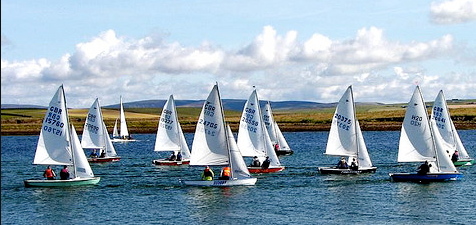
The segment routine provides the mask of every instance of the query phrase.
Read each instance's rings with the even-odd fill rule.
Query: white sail
[[[240,121],[237,144],[240,150],[242,155],[246,157],[253,157],[255,156],[262,157],[266,156],[267,149],[266,136],[269,140],[269,136],[266,129],[263,129],[264,125],[263,120],[261,116],[259,105],[259,101],[257,95],[256,90],[254,90],[245,104]],[[271,143],[269,143],[272,149],[273,148]]]
[[[354,115],[354,105],[351,87],[348,87],[346,91],[339,101],[333,118],[330,130],[325,154],[339,156],[349,156],[356,157],[358,149],[357,136],[357,130],[355,127],[356,125]]]
[[[95,149],[97,148],[105,150],[105,157],[116,157],[117,154],[109,136],[107,129],[104,122],[101,108],[98,97],[96,98],[90,109],[86,118],[82,136],[81,143],[82,148],[90,148]]]
[[[276,131],[277,125],[276,127],[274,118],[269,101],[267,101],[264,108],[262,109],[263,121],[267,129],[269,137],[273,143],[279,142],[277,130]]]
[[[81,178],[94,177],[93,171],[92,170],[85,155],[83,148],[82,149],[81,144],[76,132],[76,131],[73,125],[71,125],[72,127],[71,131],[72,139],[72,148],[74,152],[74,169],[73,176],[74,178],[79,177]]]
[[[228,165],[229,163],[227,138],[226,134],[222,104],[219,94],[218,85],[214,85],[214,86],[203,106],[197,125],[192,146],[190,165],[200,165],[204,166],[209,165]]]
[[[105,133],[104,135],[106,140],[105,141],[106,145],[105,143],[106,154],[105,157],[117,157],[117,154],[108,133],[105,123],[103,122],[104,131]]]
[[[277,156],[265,125],[263,119],[256,90],[253,90],[245,105],[240,122],[237,145],[241,152],[242,156],[252,157],[257,156],[262,162],[266,156],[270,158],[270,168],[281,166]]]
[[[117,119],[116,119],[113,130],[113,138],[119,137],[119,134],[117,126]]]
[[[358,168],[361,169],[365,169],[372,168],[373,166],[365,144],[359,122],[358,121],[356,117],[355,119],[355,125],[357,130],[356,132],[357,136],[358,150],[357,156]],[[353,162],[350,159],[349,162]]]
[[[356,116],[355,107],[355,102],[353,96],[352,86],[349,86],[339,101],[334,114],[327,144],[325,154],[339,156],[349,156],[349,162],[353,162],[353,158],[357,158],[358,169],[368,169],[372,168],[372,164],[366,146],[359,123]]]
[[[267,101],[264,108],[262,110],[263,121],[267,129],[266,129],[273,145],[273,147],[276,142],[279,146],[279,150],[291,150],[286,140],[277,123],[274,119],[273,113],[271,107],[271,105],[269,101]]]
[[[442,142],[443,147],[447,150],[450,156],[458,149],[460,159],[468,159],[470,158],[465,148],[462,144],[456,129],[450,115],[449,111],[444,94],[441,89],[435,100],[433,107],[432,106],[431,119],[436,122],[437,129],[434,129],[441,135],[443,143]]]
[[[165,104],[160,118],[157,131],[155,144],[154,151],[167,151],[182,152],[183,159],[188,159],[190,156],[190,152],[179,123],[177,114],[176,107],[173,95],[170,95],[169,98]]]
[[[241,179],[242,178],[251,178],[249,171],[245,162],[237,145],[234,137],[230,127],[227,124],[228,143],[229,141],[230,151],[230,162],[231,160],[230,166],[232,177],[233,178]]]
[[[431,120],[430,123],[434,141],[435,145],[435,151],[437,160],[436,164],[437,165],[433,164],[432,165],[431,171],[436,172],[457,172],[456,168],[450,158],[447,152],[447,144],[444,140],[440,133],[438,131],[437,124],[435,120]]]
[[[176,113],[174,100],[172,95],[170,95],[169,98],[165,104],[160,118],[156,135],[156,140],[155,144],[154,151],[173,151],[177,152],[181,150],[181,145],[180,138],[178,134],[178,123]]]
[[[85,122],[81,142],[81,146],[84,148],[101,148],[101,149],[105,148],[106,143],[106,139],[105,135],[106,135],[105,129],[103,126],[103,119],[100,107],[98,98],[96,98],[94,102],[90,108]]]
[[[427,160],[430,162],[436,160],[435,149],[434,143],[430,127],[427,111],[419,86],[417,86],[407,107],[404,119],[402,126],[400,139],[399,141],[398,162],[423,162]]]
[[[70,165],[73,163],[71,150],[69,129],[69,122],[63,86],[61,85],[50,102],[47,111],[43,120],[42,128],[41,129],[33,164],[44,165]]]
[[[278,139],[277,139],[279,146],[280,150],[291,150],[291,149],[285,138],[278,125],[277,122],[274,122],[275,125],[274,125]]]
[[[125,117],[124,109],[122,100],[122,96],[120,96],[120,136],[124,138],[129,136],[129,134]]]
[[[455,136],[456,144],[456,148],[459,152],[459,158],[462,159],[470,159],[470,157],[465,148],[459,136],[456,132],[456,129],[453,122],[451,120],[451,124],[456,135]]]

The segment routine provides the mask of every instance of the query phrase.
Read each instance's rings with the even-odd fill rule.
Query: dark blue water
[[[25,188],[22,180],[41,177],[44,167],[32,165],[38,136],[1,136],[1,224],[168,224],[338,224],[342,223],[371,224],[474,224],[476,220],[476,166],[461,168],[464,178],[460,181],[426,184],[390,182],[388,172],[413,172],[418,165],[407,164],[403,165],[396,163],[399,132],[363,132],[372,161],[378,168],[376,174],[356,175],[322,175],[317,172],[317,166],[332,166],[339,159],[323,155],[329,132],[298,132],[284,134],[294,151],[294,155],[281,157],[281,163],[288,168],[276,174],[254,175],[259,179],[254,187],[209,188],[181,186],[178,179],[198,179],[202,168],[185,166],[179,167],[161,167],[152,165],[152,160],[170,154],[153,152],[155,138],[154,134],[134,135],[138,142],[115,144],[117,152],[122,157],[121,161],[108,164],[92,164],[93,172],[102,178],[98,186],[67,188]],[[476,157],[476,130],[460,131],[461,139],[472,157]],[[186,134],[187,142],[191,145],[193,134]],[[220,168],[215,168],[215,172],[219,172]]]

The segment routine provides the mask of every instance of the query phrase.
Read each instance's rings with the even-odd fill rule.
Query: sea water
[[[329,132],[284,132],[285,137],[294,151],[293,155],[280,157],[281,164],[287,167],[284,171],[270,174],[254,174],[258,179],[256,185],[243,187],[197,187],[181,186],[179,179],[200,179],[201,167],[181,166],[177,167],[152,165],[152,160],[167,157],[170,153],[154,152],[155,134],[140,134],[132,135],[139,141],[126,143],[114,143],[117,153],[123,158],[118,162],[91,165],[95,175],[102,178],[98,185],[68,188],[25,188],[24,179],[40,178],[46,166],[32,165],[38,136],[1,136],[1,224],[235,224],[340,224],[344,223],[359,224],[474,224],[476,220],[476,166],[458,168],[465,175],[461,181],[425,184],[391,182],[388,172],[414,172],[418,165],[397,163],[399,131],[362,132],[364,136],[372,162],[378,168],[376,173],[355,175],[323,175],[318,173],[317,167],[335,165],[340,158],[323,155]],[[476,130],[460,130],[459,134],[471,157],[476,157]],[[192,145],[193,134],[186,133],[187,144]],[[212,167],[217,175],[220,171],[220,167]],[[61,167],[55,167],[58,173]]]

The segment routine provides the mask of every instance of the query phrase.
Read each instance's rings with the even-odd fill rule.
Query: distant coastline
[[[279,109],[274,111],[274,117],[283,132],[329,131],[333,114],[335,109],[331,107],[319,108],[288,110]],[[357,107],[357,117],[363,131],[400,131],[405,112],[405,108],[400,105],[362,105]],[[1,109],[1,136],[16,135],[39,135],[43,118],[46,109]],[[158,119],[160,118],[161,108],[127,108],[126,114],[129,132],[132,134],[154,133],[157,131]],[[476,129],[476,104],[449,105],[451,115],[456,128],[464,130]],[[193,108],[189,107],[178,108],[179,121],[185,133],[191,133],[195,132],[196,123],[201,109],[197,107]],[[84,122],[88,109],[69,109],[71,123],[75,126],[78,134],[82,133]],[[229,110],[225,111],[226,119],[233,131],[237,133],[241,115],[240,111]],[[110,134],[111,134],[114,123],[118,116],[118,110],[103,108],[103,115]]]

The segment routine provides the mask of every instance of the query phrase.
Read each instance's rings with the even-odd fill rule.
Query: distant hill
[[[308,109],[331,108],[335,107],[337,103],[321,103],[306,101],[277,101],[275,102],[271,102],[271,105],[274,110],[285,110]],[[123,103],[125,108],[162,108],[167,100],[143,100],[133,102]],[[224,110],[242,111],[246,100],[234,99],[222,99],[224,106]],[[181,107],[200,108],[203,106],[204,100],[175,100],[176,106]],[[18,109],[26,108],[45,109],[45,106],[30,105],[10,104],[2,104],[1,107],[3,109],[7,109],[20,108]],[[121,106],[118,104],[103,106],[103,108],[113,109],[117,109]],[[359,105],[372,105],[383,104],[381,103],[356,103]],[[264,107],[265,101],[260,101],[262,107],[263,105]]]
[[[327,108],[335,107],[336,103],[321,103],[302,101],[281,101],[277,102],[270,102],[273,109],[281,110],[300,109]],[[140,101],[125,103],[123,103],[125,108],[162,108],[166,101],[164,100],[143,100],[145,101]],[[245,104],[247,100],[233,99],[222,99],[225,110],[242,111]],[[183,107],[200,108],[203,106],[204,100],[175,100],[176,106],[179,107]],[[118,103],[113,105],[104,106],[104,108],[112,108],[117,109],[120,107]],[[264,107],[265,101],[260,101],[261,105]]]
[[[16,108],[23,109],[44,109],[48,108],[46,106],[30,105],[13,104],[1,104],[1,109],[18,109]]]

